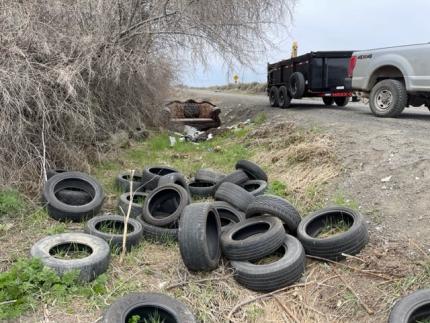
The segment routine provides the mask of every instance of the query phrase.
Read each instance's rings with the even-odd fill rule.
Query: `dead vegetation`
[[[106,307],[119,297],[132,291],[159,292],[166,293],[184,302],[202,322],[227,322],[229,317],[233,322],[361,322],[385,322],[394,300],[419,288],[430,286],[430,259],[419,243],[402,238],[388,240],[371,231],[371,241],[360,254],[338,263],[328,262],[308,258],[306,271],[301,281],[295,285],[273,293],[263,294],[250,291],[237,284],[232,276],[232,270],[227,260],[213,273],[190,273],[183,264],[177,244],[172,242],[161,245],[145,241],[126,255],[121,264],[120,255],[114,254],[107,276],[106,293],[90,298],[74,297],[66,303],[57,300],[38,306],[21,318],[22,321],[31,322],[49,321],[56,322],[95,322],[100,319]],[[108,161],[104,161],[95,172],[110,194],[111,203],[106,204],[104,208],[113,211],[118,194],[112,188],[113,179],[120,169],[135,169],[150,164],[167,163],[181,170],[188,176],[200,167],[210,167],[226,171],[232,168],[239,155],[255,161],[261,160],[268,169],[270,182],[289,183],[278,180],[285,170],[293,180],[294,176],[306,178],[299,170],[308,170],[305,165],[320,165],[326,169],[337,170],[339,166],[334,156],[333,144],[329,137],[315,130],[303,130],[291,123],[282,123],[272,127],[274,136],[270,136],[268,125],[245,127],[216,136],[213,140],[196,145],[191,143],[179,143],[174,147],[170,147],[167,134],[156,136],[143,143],[134,143],[132,148],[125,149]],[[13,226],[2,229],[0,258],[2,271],[8,268],[16,257],[24,256],[34,241],[47,234],[82,230],[82,224],[64,223],[60,224],[49,218],[44,211],[8,219]],[[282,170],[272,164],[271,154],[268,149],[284,150]],[[313,143],[318,152],[310,154],[308,150],[294,147]],[[303,199],[300,203],[310,203],[305,192],[300,190],[292,196]],[[299,159],[289,157],[290,152],[295,157],[300,150]],[[214,151],[215,146],[222,147],[221,151]],[[320,194],[312,202],[321,201]],[[312,185],[318,182],[303,182]],[[301,164],[301,168],[290,168]],[[331,177],[334,172],[326,171]]]
[[[260,128],[252,132],[248,135],[256,148],[256,152],[255,160],[269,170],[273,177],[278,182],[287,184],[278,188],[277,193],[288,197],[304,211],[313,210],[322,204],[322,193],[323,185],[340,174],[340,166],[333,149],[334,142],[328,135],[320,133],[315,129],[306,130],[298,129],[294,123],[282,122],[284,123],[271,124],[264,125]]]
[[[260,94],[266,92],[267,88],[267,83],[251,82],[253,83],[246,83],[230,84],[222,86],[215,86],[207,88],[208,89],[217,91],[230,92],[242,92],[252,94]]]
[[[178,75],[183,57],[192,57],[192,62],[199,60],[205,62],[210,51],[214,51],[228,62],[236,61],[247,63],[271,45],[266,32],[291,13],[293,1],[268,1],[257,0],[235,1],[207,1],[102,0],[95,3],[87,0],[65,1],[50,1],[32,0],[21,2],[2,0],[0,4],[0,26],[2,33],[0,40],[0,107],[0,182],[19,186],[28,191],[36,188],[44,176],[44,168],[57,167],[88,170],[90,162],[99,159],[99,152],[110,148],[104,142],[118,130],[133,131],[146,125],[158,125],[157,115],[173,79]]]

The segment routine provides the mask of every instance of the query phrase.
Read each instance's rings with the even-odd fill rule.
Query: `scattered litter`
[[[236,131],[241,129],[245,127],[247,125],[251,124],[251,119],[247,119],[246,121],[227,127],[227,129]]]
[[[170,144],[171,147],[175,146],[177,142],[175,137],[169,136]]]
[[[392,178],[392,176],[391,176],[381,179],[381,182],[387,183],[385,182],[390,182]]]

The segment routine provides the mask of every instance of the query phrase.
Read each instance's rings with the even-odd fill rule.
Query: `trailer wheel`
[[[279,91],[277,87],[273,86],[272,86],[270,90],[270,96],[269,94],[270,99],[270,103],[271,107],[279,107]]]
[[[303,97],[305,90],[306,85],[305,80],[305,78],[303,74],[299,72],[295,72],[290,76],[289,83],[289,91],[292,98],[296,99],[300,99]]]
[[[330,106],[333,105],[334,101],[334,98],[332,97],[323,97],[322,99],[324,103],[326,106]]]
[[[336,97],[338,98],[334,98],[334,102],[335,102],[337,106],[342,107],[343,107],[347,106],[350,101],[350,98],[348,97]]]
[[[405,85],[401,82],[397,80],[392,79],[388,79],[380,82],[375,85],[372,90],[370,96],[370,107],[374,115],[378,117],[396,117],[400,115],[403,111],[407,105],[408,96],[407,91]]]
[[[287,88],[285,86],[281,86],[279,90],[279,107],[284,109],[289,107],[291,103],[291,99],[293,99],[289,96]]]

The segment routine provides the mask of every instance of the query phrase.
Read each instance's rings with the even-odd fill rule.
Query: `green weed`
[[[65,233],[67,229],[67,227],[65,223],[58,223],[60,224],[55,224],[50,227],[47,229],[45,231],[46,234],[51,235]]]
[[[0,215],[5,215],[7,214],[12,215],[16,214],[24,208],[24,203],[19,194],[17,191],[11,189],[8,189],[0,191]]]
[[[317,236],[319,238],[325,238],[348,231],[350,227],[349,223],[343,219],[336,221],[332,219],[328,219],[324,222],[324,226]]]
[[[254,116],[253,123],[257,125],[261,125],[265,123],[267,120],[267,115],[263,112],[258,113],[255,117]]]
[[[49,251],[51,255],[58,259],[70,260],[71,259],[80,259],[88,257],[92,252],[90,248],[87,246],[82,244],[76,243],[67,243],[56,246]]]
[[[270,194],[279,196],[284,197],[286,196],[287,186],[287,185],[279,181],[275,180],[269,184],[269,188],[268,190]]]
[[[84,285],[78,282],[78,271],[73,271],[69,272],[60,277],[52,270],[43,266],[42,262],[38,259],[20,259],[9,270],[0,274],[0,319],[10,319],[18,317],[25,311],[37,305],[38,301],[51,301],[56,300],[57,302],[66,301],[71,297],[81,296],[88,298],[105,293],[106,276],[102,275],[90,284]]]
[[[109,234],[122,235],[124,232],[124,223],[119,221],[111,221],[105,220],[107,221],[100,222],[96,227],[96,229],[102,232]],[[127,233],[131,233],[133,230],[133,226],[132,228],[129,224],[127,227]]]
[[[347,198],[344,193],[340,192],[338,192],[335,196],[333,200],[333,202],[337,205],[347,207],[355,210],[359,210],[359,206],[358,202],[353,199]]]
[[[264,314],[264,309],[259,306],[255,305],[251,306],[246,309],[246,317],[249,322],[257,322]]]

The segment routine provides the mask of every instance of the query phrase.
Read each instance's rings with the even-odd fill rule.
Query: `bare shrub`
[[[178,59],[181,55],[190,54],[201,61],[205,61],[207,50],[211,48],[223,56],[226,61],[237,60],[244,63],[248,62],[268,45],[266,34],[272,21],[281,17],[289,8],[286,1],[243,0],[239,1],[197,1],[193,0],[159,1],[125,0],[24,1],[0,0],[0,26],[2,33],[0,41],[0,180],[4,183],[19,184],[27,189],[36,188],[43,176],[43,169],[56,166],[84,170],[90,161],[96,159],[100,151],[106,146],[103,142],[119,129],[128,130],[138,127],[142,124],[157,125],[157,113],[176,73]]]

